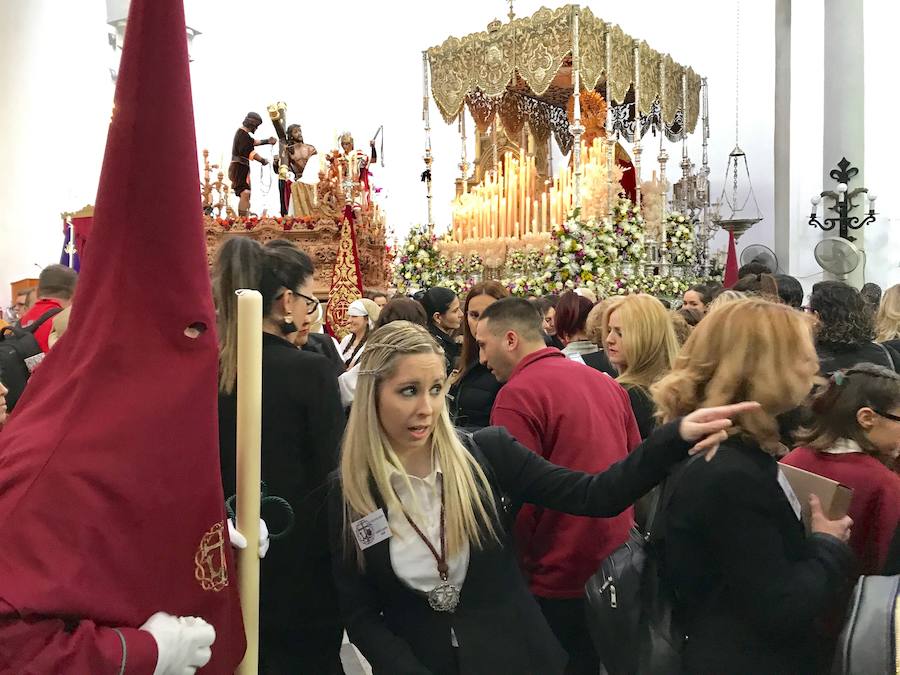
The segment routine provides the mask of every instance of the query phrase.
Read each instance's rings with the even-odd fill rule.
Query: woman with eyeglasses
[[[836,371],[812,401],[813,421],[797,438],[801,446],[782,459],[782,463],[824,476],[852,488],[853,496],[849,512],[854,524],[849,543],[856,553],[860,564],[859,573],[865,575],[884,574],[891,542],[900,522],[900,475],[891,470],[900,455],[900,376],[887,368],[863,362],[849,369]]]
[[[324,308],[320,302],[312,293],[301,296],[307,301],[306,313],[310,315],[308,330],[301,334],[297,333],[286,337],[302,350],[324,356],[332,363],[336,376],[340,376],[346,369],[338,351],[338,343],[328,334],[322,331],[322,323],[324,316]],[[297,248],[292,242],[282,239],[270,240],[265,244],[266,248],[284,248],[293,249]]]
[[[257,289],[263,297],[262,404],[262,478],[269,494],[286,499],[294,510],[294,526],[284,539],[273,542],[261,565],[260,608],[260,673],[341,674],[339,654],[343,631],[336,607],[336,594],[330,576],[325,509],[325,477],[337,467],[337,452],[345,421],[334,368],[324,356],[298,349],[294,341],[306,337],[317,308],[313,293],[313,264],[308,255],[291,246],[263,247],[248,238],[235,237],[222,244],[214,269],[214,292],[218,313],[218,334],[220,343],[219,428],[223,484],[226,497],[235,494],[237,322],[236,289]],[[262,515],[271,532],[283,529],[284,513],[264,510]]]

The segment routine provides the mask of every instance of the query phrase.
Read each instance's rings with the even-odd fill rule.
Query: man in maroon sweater
[[[508,298],[496,302],[485,310],[476,330],[481,360],[504,385],[496,397],[491,416],[491,424],[505,427],[518,441],[554,464],[591,473],[601,472],[623,458],[640,443],[640,434],[625,390],[606,374],[564,357],[558,349],[545,347],[541,331],[542,316],[524,299]],[[597,673],[600,666],[585,624],[584,585],[603,559],[625,541],[634,518],[631,508],[614,518],[598,519],[568,515],[525,504],[516,518],[515,533],[524,572],[552,630],[571,657],[566,673]]]

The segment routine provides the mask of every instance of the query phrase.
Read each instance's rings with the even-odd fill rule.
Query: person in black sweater
[[[900,354],[888,345],[875,343],[874,321],[872,313],[866,306],[858,290],[841,281],[825,281],[814,284],[809,306],[819,323],[816,335],[816,347],[820,360],[820,370],[823,375],[829,375],[838,369],[854,367],[857,363],[867,362],[886,367],[900,373]]]
[[[775,454],[781,449],[777,416],[799,404],[809,393],[819,368],[807,316],[789,307],[757,298],[736,301],[715,309],[697,326],[670,373],[651,388],[665,422],[699,406],[726,403],[748,397],[760,401],[762,408],[738,416],[734,434],[710,462],[690,462],[681,473],[663,517],[665,532],[660,543],[662,554],[662,576],[675,595],[675,614],[684,635],[683,674],[796,675],[819,672],[818,659],[828,652],[828,640],[817,632],[817,622],[828,617],[850,580],[854,557],[848,545],[851,519],[827,520],[815,498],[810,502],[812,535],[807,536],[801,517],[801,504],[779,470]]]
[[[214,285],[219,321],[220,355],[219,432],[223,485],[226,496],[235,494],[236,414],[236,288],[258,289],[263,298],[262,411],[262,476],[269,494],[286,499],[294,510],[294,526],[285,538],[274,542],[261,564],[260,591],[260,672],[266,674],[342,674],[339,654],[343,629],[336,607],[336,593],[329,574],[330,564],[325,503],[327,475],[336,468],[338,446],[345,422],[333,366],[324,356],[302,351],[286,337],[306,332],[318,305],[312,295],[313,264],[307,255],[292,247],[263,248],[248,238],[236,237],[225,242],[219,252],[214,271]],[[272,532],[285,527],[283,512],[264,509],[262,514]]]
[[[696,412],[659,430],[654,437],[604,473],[589,475],[552,465],[514,440],[503,428],[490,427],[471,434],[456,435],[445,407],[445,373],[443,353],[423,328],[398,321],[377,330],[362,358],[357,396],[343,442],[340,474],[333,480],[330,501],[334,573],[348,634],[378,675],[485,675],[499,673],[561,675],[567,658],[546,623],[519,570],[508,526],[512,509],[526,501],[580,515],[609,516],[619,512],[664,476],[669,468],[693,450],[711,447],[725,438],[729,415],[755,408],[754,403]]]
[[[503,285],[495,281],[488,281],[479,283],[472,287],[466,297],[464,305],[463,342],[460,364],[461,371],[451,386],[449,393],[451,418],[456,426],[471,431],[489,426],[491,410],[496,396],[502,385],[486,367],[480,363],[478,346],[474,336],[475,330],[482,312],[491,304],[497,300],[508,296],[509,292]]]
[[[449,289],[441,287],[431,287],[419,299],[426,312],[428,324],[428,330],[444,351],[446,363],[446,371],[449,376],[453,370],[457,370],[460,353],[460,344],[451,336],[460,328],[463,318],[463,314],[459,300],[456,294]]]

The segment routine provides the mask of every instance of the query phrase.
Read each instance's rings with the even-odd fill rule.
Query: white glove
[[[176,617],[163,612],[156,612],[140,628],[150,633],[156,642],[158,649],[158,661],[153,675],[193,675],[197,669],[206,665],[211,657],[211,646],[215,640],[215,628],[202,619],[195,617]]]
[[[234,548],[243,549],[247,548],[247,541],[245,536],[237,530],[232,520],[228,518],[228,527],[230,543]],[[259,537],[259,545],[258,552],[259,558],[264,558],[270,546],[270,541],[267,526],[264,520],[260,518]]]

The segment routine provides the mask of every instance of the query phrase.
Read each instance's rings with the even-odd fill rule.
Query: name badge
[[[387,519],[382,509],[380,508],[375,511],[351,523],[353,534],[361,550],[364,550],[389,538],[392,536]]]

